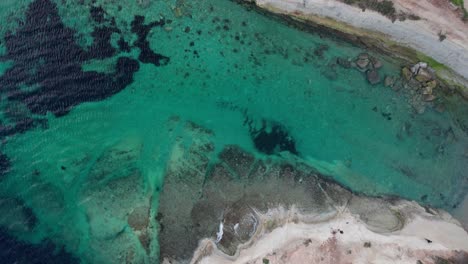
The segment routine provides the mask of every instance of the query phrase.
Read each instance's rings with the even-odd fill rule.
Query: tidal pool
[[[395,195],[450,211],[455,210],[465,198],[468,188],[468,106],[458,95],[440,95],[435,101],[414,104],[414,92],[400,78],[401,65],[398,60],[359,47],[324,32],[302,30],[250,8],[229,0],[173,1],[68,1],[36,0],[31,1],[1,1],[1,10],[0,109],[0,136],[2,140],[0,152],[0,220],[2,235],[0,254],[9,263],[20,260],[30,263],[126,263],[154,263],[160,256],[158,237],[160,231],[158,207],[165,176],[171,169],[167,162],[182,156],[186,167],[202,163],[207,171],[220,161],[219,155],[228,146],[235,146],[260,159],[298,159],[354,192],[372,195]],[[378,71],[380,83],[371,85],[366,74],[351,65],[363,51],[383,65]],[[194,191],[190,172],[179,177],[188,187],[179,192]],[[384,76],[395,76],[395,89],[385,86]],[[199,156],[194,148],[204,150],[204,157]],[[179,224],[164,222],[165,226]]]

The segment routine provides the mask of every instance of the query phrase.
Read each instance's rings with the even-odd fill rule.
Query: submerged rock
[[[251,135],[256,149],[261,152],[269,155],[276,154],[283,151],[288,151],[293,154],[297,155],[298,153],[296,147],[294,138],[290,135],[286,128],[280,124],[274,123],[269,123],[265,122],[259,130],[253,127],[248,128]]]
[[[32,229],[36,226],[37,222],[37,218],[31,209],[24,204],[24,202],[16,198],[2,197],[0,200],[0,227],[5,230],[14,234],[18,235],[27,233],[32,231]]]
[[[361,69],[366,69],[369,64],[369,60],[365,59],[359,59],[356,61],[356,65]]]
[[[358,68],[362,70],[367,69],[368,66],[370,62],[368,58],[362,59],[364,58],[358,58],[355,62],[358,67]]]
[[[338,74],[335,69],[331,67],[327,67],[321,71],[321,74],[328,79],[332,81],[337,80],[338,78]]]
[[[375,85],[379,83],[380,81],[380,77],[378,71],[374,69],[373,69],[366,71],[366,76],[369,83],[373,85]]]
[[[367,53],[361,53],[358,55],[358,59],[367,60],[371,59],[370,58],[369,54]]]
[[[371,62],[374,69],[378,69],[382,67],[383,66],[381,62],[381,61],[374,57],[371,57]]]
[[[437,97],[432,94],[424,94],[423,96],[423,100],[427,102],[429,102],[434,101]]]
[[[370,63],[369,55],[366,53],[362,53],[358,55],[357,58],[355,58],[352,64],[352,66],[356,66],[358,70],[362,71],[361,72],[366,70],[368,67]]]
[[[431,95],[433,91],[431,87],[426,87],[428,86],[424,87],[423,86],[422,93],[424,95]]]
[[[411,78],[413,79],[410,79],[407,83],[408,86],[412,89],[416,91],[422,88],[422,87],[421,83],[416,80],[417,79]]]
[[[151,1],[149,0],[137,0],[138,6],[140,6],[140,7],[145,9],[149,7],[151,3]]]
[[[316,55],[318,57],[323,57],[324,53],[330,48],[328,46],[324,44],[321,44],[317,46],[314,50],[314,55]]]
[[[338,57],[336,61],[337,64],[344,68],[348,69],[352,67],[352,62],[345,58]]]
[[[145,175],[139,166],[142,144],[139,138],[128,137],[103,150],[88,171],[88,176],[81,186],[78,199],[82,202],[80,206],[85,211],[87,223],[89,227],[89,236],[87,240],[91,249],[89,258],[94,260],[97,254],[109,263],[122,263],[121,256],[127,256],[130,263],[156,262],[152,248],[152,242],[156,237],[156,230],[149,227],[155,220],[150,218],[152,190],[144,185]]]
[[[391,76],[386,76],[384,80],[384,85],[387,87],[393,87],[395,83],[396,79],[395,81],[395,77]]]
[[[133,228],[134,230],[138,230],[140,231],[145,229],[148,227],[149,223],[150,208],[148,206],[144,205],[145,206],[141,206],[134,208],[128,217],[128,222],[129,226]]]
[[[247,153],[238,147],[234,145],[229,145],[220,153],[219,157],[228,165],[233,169],[234,173],[236,173],[239,178],[247,177],[253,164],[255,159],[252,155]]]

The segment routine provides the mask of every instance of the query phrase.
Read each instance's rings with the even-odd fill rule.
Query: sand
[[[465,229],[468,230],[468,196],[465,196],[464,200],[461,203],[455,211],[454,209],[453,216],[460,220]]]
[[[371,232],[364,222],[348,211],[345,210],[331,220],[320,223],[310,224],[289,222],[269,232],[267,231],[262,235],[249,247],[244,249],[235,257],[228,257],[214,249],[212,240],[205,240],[199,248],[210,248],[211,254],[204,253],[205,257],[191,263],[215,264],[234,263],[325,263],[334,264],[355,263],[403,263],[414,264],[419,260],[426,264],[434,263],[438,256],[445,259],[466,261],[467,255],[461,251],[468,251],[468,234],[455,222],[430,219],[421,215],[415,215],[400,231],[388,233]],[[278,216],[272,212],[262,215],[264,223]]]

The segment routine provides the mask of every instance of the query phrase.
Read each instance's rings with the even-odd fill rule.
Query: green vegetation
[[[465,21],[468,21],[468,11],[465,9],[464,4],[464,0],[451,0],[451,1],[454,5],[458,6],[462,9],[463,13],[463,18],[461,18]]]
[[[443,64],[430,57],[419,52],[416,52],[416,56],[420,62],[421,61],[426,62],[432,68],[436,70],[447,69],[447,67]]]
[[[370,9],[378,12],[392,19],[395,19],[397,15],[396,10],[393,5],[393,2],[388,0],[378,1],[380,0],[345,0],[343,1],[347,4],[353,5],[357,5],[364,10],[366,9]]]
[[[418,16],[414,14],[409,14],[408,17],[408,19],[413,20],[419,20],[422,19]]]

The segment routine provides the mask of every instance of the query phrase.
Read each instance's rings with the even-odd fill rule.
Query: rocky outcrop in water
[[[418,113],[422,114],[427,106],[431,107],[435,105],[433,103],[439,97],[436,95],[442,91],[438,91],[439,83],[435,75],[435,71],[429,67],[428,67],[427,63],[422,62],[418,62],[410,67],[402,67],[401,74],[404,80],[404,87],[408,90],[410,95],[410,104],[414,109]]]

